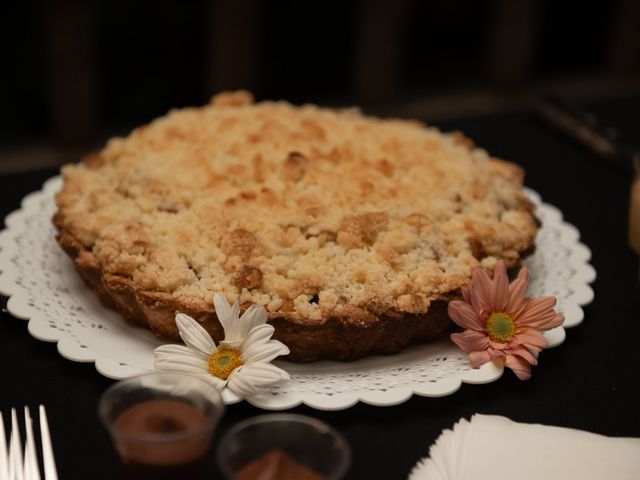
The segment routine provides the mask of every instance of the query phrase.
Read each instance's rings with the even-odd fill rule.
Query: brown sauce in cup
[[[199,478],[204,462],[204,455],[209,449],[211,438],[211,429],[206,428],[207,421],[202,413],[186,402],[168,399],[159,399],[140,402],[124,411],[115,422],[117,446],[122,458],[122,466],[121,479],[156,479]]]
[[[236,475],[234,480],[324,480],[324,477],[308,467],[298,462],[282,450],[278,449],[274,449],[243,467]]]

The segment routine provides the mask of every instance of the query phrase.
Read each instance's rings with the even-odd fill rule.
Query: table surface
[[[630,179],[612,169],[579,146],[547,128],[526,111],[449,122],[439,125],[445,130],[460,129],[494,155],[523,165],[527,173],[526,184],[541,193],[544,200],[561,208],[567,220],[579,228],[583,242],[590,247],[598,277],[594,283],[595,301],[585,308],[585,321],[569,331],[564,345],[543,352],[531,380],[522,383],[510,371],[493,384],[464,386],[455,394],[441,398],[415,397],[396,407],[377,407],[360,404],[344,411],[322,412],[303,406],[290,411],[314,416],[336,427],[345,435],[353,450],[353,460],[348,479],[403,479],[440,433],[461,418],[477,413],[505,415],[516,421],[541,423],[582,429],[610,436],[640,436],[640,391],[637,371],[640,331],[640,288],[638,284],[638,259],[627,245],[627,219]],[[59,356],[54,345],[38,341],[28,335],[26,322],[14,318],[4,310],[0,324],[0,410],[6,414],[11,406],[46,404],[61,479],[116,479],[116,460],[108,436],[98,421],[96,407],[100,394],[113,382],[97,373],[92,364],[73,363]],[[616,125],[626,138],[640,142],[640,96],[596,102],[589,106],[606,120]],[[43,181],[57,172],[49,170],[0,177],[0,212],[4,215],[19,207],[22,196],[40,188]],[[229,407],[220,426],[221,433],[240,420],[263,412],[243,402]]]

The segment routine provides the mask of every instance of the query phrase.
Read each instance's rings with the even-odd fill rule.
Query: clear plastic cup
[[[218,442],[217,459],[220,470],[227,480],[236,479],[243,470],[271,453],[278,451],[283,452],[297,463],[304,466],[326,480],[337,480],[344,477],[351,463],[351,450],[346,440],[338,431],[321,421],[307,416],[292,414],[269,414],[254,417],[238,423],[229,429]],[[263,478],[269,478],[266,474]]]
[[[113,385],[102,395],[99,405],[99,416],[110,434],[121,461],[121,478],[152,479],[198,478],[202,473],[211,444],[213,433],[224,410],[224,404],[220,394],[215,387],[200,379],[186,375],[162,373],[153,373],[121,381]]]

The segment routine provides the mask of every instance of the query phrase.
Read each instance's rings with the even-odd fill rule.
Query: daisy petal
[[[239,339],[244,339],[253,328],[266,323],[267,319],[267,313],[264,307],[254,304],[247,308],[240,318],[238,326],[238,333]]]
[[[257,363],[253,364],[244,365],[235,370],[229,378],[228,383],[229,388],[240,397],[246,398],[258,394],[268,387],[289,379],[288,373],[281,369],[270,364]]]
[[[524,305],[526,300],[526,293],[530,279],[530,270],[526,267],[522,267],[519,271],[516,279],[509,285],[509,300],[506,307],[506,311],[510,313],[518,312]]]
[[[226,381],[211,375],[208,373],[190,373],[186,372],[164,371],[166,373],[179,373],[183,374],[187,373],[190,377],[197,378],[204,381],[208,383],[218,390],[222,390],[226,385]],[[175,387],[172,391],[178,394],[185,394],[185,388],[187,392],[190,387],[183,386],[181,387]]]
[[[242,398],[247,398],[255,395],[261,391],[261,389],[251,384],[251,383],[247,378],[242,375],[243,367],[241,366],[232,373],[228,379],[227,384],[229,389],[239,397]]]
[[[175,321],[181,337],[187,346],[197,350],[208,355],[213,351],[215,351],[215,344],[211,337],[203,327],[195,320],[186,314],[178,313],[175,318]]]
[[[529,363],[520,358],[515,357],[511,355],[505,355],[505,366],[513,370],[517,377],[521,380],[528,380],[531,376],[531,367]]]
[[[451,340],[459,346],[463,351],[468,352],[486,350],[489,346],[489,339],[485,334],[472,330],[466,330],[461,333],[454,333],[450,335]]]
[[[289,380],[290,378],[289,374],[284,370],[277,367],[272,364],[262,363],[256,363],[252,364],[246,364],[240,367],[234,372],[233,376],[238,376],[242,377],[253,385],[260,387],[269,386],[282,381]]]
[[[225,296],[218,293],[215,293],[213,297],[214,308],[217,316],[220,317],[228,318],[233,315],[231,315],[231,307]]]
[[[192,358],[200,360],[208,361],[209,355],[198,350],[192,349],[182,345],[169,344],[158,347],[154,350],[154,356],[157,358],[166,358],[170,356],[178,358]]]
[[[270,362],[277,357],[282,355],[286,355],[290,353],[289,348],[282,343],[276,340],[272,340],[265,344],[248,345],[248,348],[240,355],[245,364],[256,363],[266,363]]]
[[[455,300],[448,303],[448,313],[450,318],[459,326],[466,329],[482,330],[484,322],[478,317],[475,310],[468,304],[462,301]]]
[[[216,388],[216,389],[221,390],[227,385],[227,381],[206,373],[207,374],[197,375],[197,378],[199,378],[207,382]]]
[[[154,367],[157,371],[166,372],[170,372],[192,374],[203,374],[207,372],[207,362],[197,359],[177,359],[169,356],[167,357],[156,357],[154,363]]]
[[[220,341],[218,347],[221,348],[225,348],[229,349],[237,350],[241,347],[242,343],[241,341],[230,341],[225,339],[225,340]]]
[[[263,324],[252,328],[248,333],[239,349],[241,352],[246,350],[249,346],[256,345],[261,345],[265,344],[269,341],[272,336],[274,332],[274,326],[267,324]]]
[[[232,307],[223,295],[216,293],[213,298],[216,315],[225,332],[225,339],[231,341],[236,341],[238,337],[238,328],[239,304],[237,300]]]
[[[494,270],[492,285],[493,286],[492,291],[491,301],[494,311],[503,312],[507,306],[509,298],[509,282],[504,261],[498,261]]]

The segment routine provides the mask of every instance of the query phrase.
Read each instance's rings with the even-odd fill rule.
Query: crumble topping
[[[468,283],[472,268],[481,265],[491,270],[499,258],[512,265],[532,246],[537,229],[531,206],[521,190],[523,171],[516,165],[492,158],[459,133],[447,134],[414,121],[383,120],[362,115],[358,110],[331,110],[309,105],[296,107],[284,102],[254,103],[246,91],[217,95],[209,106],[176,110],[132,132],[127,138],[112,138],[101,152],[86,159],[83,166],[69,165],[63,168],[65,183],[56,199],[64,228],[89,249],[103,272],[132,279],[140,289],[168,293],[179,302],[208,306],[214,292],[224,293],[228,299],[264,305],[270,312],[292,312],[309,322],[321,322],[333,312],[358,307],[374,314],[392,311],[419,314],[427,311],[431,302]]]

